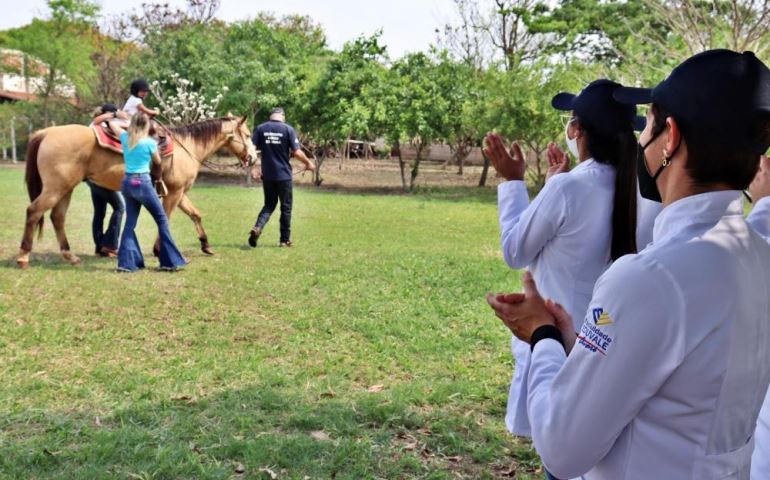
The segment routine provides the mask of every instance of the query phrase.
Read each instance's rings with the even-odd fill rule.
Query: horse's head
[[[251,138],[251,133],[246,123],[246,117],[235,117],[228,115],[227,125],[222,127],[226,134],[226,142],[224,147],[234,155],[239,158],[244,166],[247,165],[256,158],[256,149],[253,144]]]

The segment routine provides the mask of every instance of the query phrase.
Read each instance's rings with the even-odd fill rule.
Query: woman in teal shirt
[[[160,164],[160,158],[156,142],[149,136],[150,119],[145,113],[138,112],[132,116],[128,130],[120,135],[125,163],[125,175],[121,188],[126,204],[126,221],[118,253],[118,270],[130,272],[144,268],[144,261],[135,231],[139,213],[142,205],[148,210],[157,224],[160,240],[160,251],[159,256],[161,269],[175,271],[186,265],[186,261],[176,246],[170,232],[168,220],[152,183],[149,173],[151,161]]]

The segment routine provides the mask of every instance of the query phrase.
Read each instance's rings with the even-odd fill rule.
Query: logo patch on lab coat
[[[608,313],[604,312],[603,308],[594,308],[592,311],[593,316],[594,324],[598,326],[609,325],[613,323],[613,322]]]
[[[593,324],[590,322],[584,322],[578,337],[578,343],[591,352],[597,352],[605,356],[613,341],[612,335],[599,327],[612,325],[613,321],[607,312],[604,312],[603,308],[593,308],[592,315]]]

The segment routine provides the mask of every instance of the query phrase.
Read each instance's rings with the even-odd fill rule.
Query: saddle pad
[[[104,125],[91,125],[91,129],[94,131],[98,145],[104,148],[120,154],[122,154],[122,147],[119,139],[115,138],[112,134],[112,132],[107,130]],[[170,135],[165,137],[166,143],[159,145],[161,157],[166,157],[173,154],[174,146],[174,139]]]

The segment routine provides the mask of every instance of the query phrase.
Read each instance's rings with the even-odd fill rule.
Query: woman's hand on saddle
[[[760,157],[759,168],[755,177],[748,189],[754,203],[755,203],[762,198],[770,196],[770,158],[764,155]]]
[[[489,158],[498,174],[508,181],[515,180],[523,180],[526,167],[524,156],[518,143],[513,142],[508,150],[505,145],[502,139],[498,134],[492,133],[488,133],[485,138],[485,142],[486,146],[483,150],[484,155]]]
[[[547,147],[547,153],[548,167],[546,175],[546,182],[553,176],[562,173],[566,173],[570,171],[570,161],[569,156],[554,143],[550,142]]]

